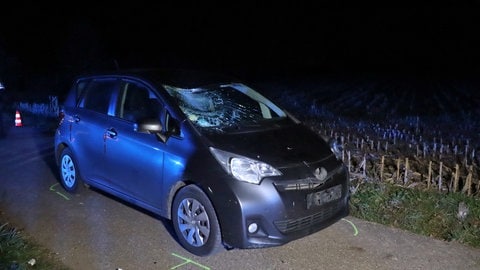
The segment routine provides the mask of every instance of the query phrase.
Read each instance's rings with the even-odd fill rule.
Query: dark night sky
[[[285,4],[227,5],[207,4],[201,1],[179,5],[161,4],[146,6],[140,1],[134,1],[124,5],[121,1],[111,5],[90,5],[86,2],[80,2],[55,5],[36,4],[27,9],[15,7],[2,11],[0,34],[0,48],[18,59],[26,69],[44,70],[82,64],[93,56],[96,60],[112,63],[115,58],[122,67],[139,66],[180,66],[232,70],[245,70],[249,72],[277,72],[282,74],[310,70],[317,72],[345,72],[442,73],[461,72],[476,74],[480,70],[479,5],[475,2],[463,5],[417,5],[409,7],[358,7],[342,8],[331,6],[316,7],[312,4]]]

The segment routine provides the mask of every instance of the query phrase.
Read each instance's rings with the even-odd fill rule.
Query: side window
[[[96,80],[91,82],[85,90],[83,97],[80,104],[80,107],[94,111],[106,114],[108,113],[108,111],[112,94],[115,90],[116,80],[110,80]]]
[[[120,97],[118,109],[115,116],[134,122],[144,119],[154,118],[158,119],[159,117],[160,109],[163,107],[156,97],[146,86],[133,82],[125,82],[122,86],[121,96]]]
[[[165,120],[166,130],[171,134],[175,136],[180,136],[180,128],[178,122],[171,116],[169,112],[166,112]]]

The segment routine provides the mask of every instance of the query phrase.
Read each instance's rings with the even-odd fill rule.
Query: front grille
[[[296,219],[291,219],[285,220],[273,221],[278,230],[285,234],[301,230],[315,225],[327,220],[336,214],[340,209],[343,203],[339,202],[327,207],[322,207],[322,210],[312,215],[307,216]]]
[[[297,190],[311,190],[316,189],[321,186],[328,182],[339,174],[343,173],[345,169],[343,165],[342,165],[330,171],[329,171],[325,179],[321,181],[312,176],[306,177],[302,179],[286,180],[275,181],[274,184],[278,191],[282,192],[286,191]]]

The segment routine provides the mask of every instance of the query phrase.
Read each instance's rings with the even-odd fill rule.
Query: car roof
[[[187,89],[213,84],[226,83],[237,83],[242,81],[234,77],[215,72],[201,70],[183,69],[171,69],[149,68],[141,68],[139,69],[130,69],[110,71],[92,72],[79,76],[79,78],[92,77],[116,76],[123,77],[135,77],[154,82]]]

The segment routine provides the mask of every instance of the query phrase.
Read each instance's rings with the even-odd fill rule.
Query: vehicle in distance
[[[187,251],[199,256],[207,256],[223,250],[272,247],[281,245],[316,232],[334,223],[349,213],[349,175],[339,155],[339,144],[334,140],[327,141],[263,95],[239,80],[221,75],[198,71],[143,69],[84,75],[76,78],[62,106],[62,116],[54,138],[55,157],[59,170],[61,184],[69,192],[78,192],[82,186],[94,187],[170,220],[180,243]]]

